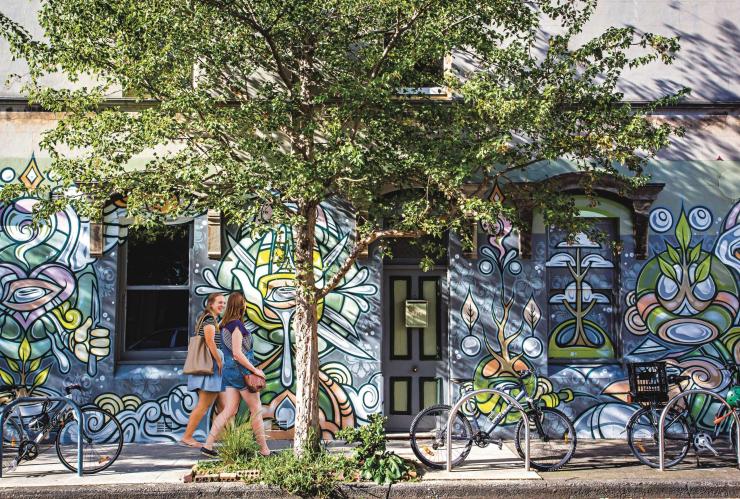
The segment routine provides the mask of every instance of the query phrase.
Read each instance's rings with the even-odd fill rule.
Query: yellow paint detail
[[[80,311],[74,308],[71,308],[69,302],[66,301],[51,311],[66,330],[73,330],[79,327],[82,322],[82,315]]]

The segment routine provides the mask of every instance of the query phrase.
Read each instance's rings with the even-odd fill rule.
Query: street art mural
[[[477,258],[465,258],[453,239],[449,261],[450,365],[451,375],[472,380],[459,389],[509,386],[516,370],[536,369],[537,375],[528,386],[549,406],[557,407],[573,419],[579,437],[624,438],[624,425],[636,408],[626,402],[627,382],[623,362],[665,359],[675,371],[692,377],[684,388],[701,387],[723,393],[729,382],[722,364],[740,360],[740,201],[731,206],[658,206],[650,212],[650,251],[648,260],[636,260],[631,234],[620,234],[604,220],[598,222],[622,244],[618,253],[608,244],[580,235],[571,240],[554,230],[534,235],[532,258],[524,261],[518,253],[518,236],[507,219],[483,228]],[[64,384],[81,383],[88,391],[74,395],[79,403],[99,405],[117,415],[129,441],[175,441],[184,429],[196,397],[186,390],[180,364],[115,364],[116,327],[118,254],[127,236],[124,201],[117,200],[104,208],[103,255],[93,259],[89,253],[89,225],[70,208],[39,224],[32,223],[35,198],[24,197],[0,207],[0,380],[24,385],[34,394],[61,394]],[[239,228],[227,231],[225,256],[216,261],[207,259],[206,220],[195,218],[190,281],[194,315],[208,292],[241,290],[249,300],[248,325],[256,334],[257,358],[270,379],[263,396],[268,417],[280,428],[275,436],[289,436],[294,417],[295,381],[291,326],[294,299],[291,231],[285,225],[255,238]],[[382,411],[380,259],[370,259],[354,266],[342,283],[320,303],[320,404],[323,435],[329,439],[341,426],[363,424],[371,413]],[[314,268],[319,286],[349,250],[351,216],[339,205],[320,208]],[[15,168],[0,166],[0,181],[34,188],[51,181],[33,157]],[[470,415],[484,416],[501,408],[500,398],[482,396],[463,409]],[[697,399],[691,411],[708,424],[715,410],[712,402]],[[505,423],[513,424],[519,416],[513,413]],[[493,194],[503,201],[503,192],[497,188]],[[196,435],[203,437],[208,420]]]
[[[228,250],[217,270],[207,269],[202,273],[206,283],[196,289],[197,294],[202,296],[212,292],[229,292],[235,290],[243,292],[248,302],[247,327],[256,334],[255,349],[260,366],[267,373],[267,388],[261,393],[267,416],[276,419],[283,429],[292,429],[295,413],[295,381],[291,324],[295,306],[294,265],[292,258],[293,234],[288,226],[282,226],[255,239],[240,231],[228,236]],[[356,326],[360,315],[369,311],[368,297],[378,294],[378,288],[369,281],[369,269],[356,264],[335,290],[328,294],[319,305],[320,410],[322,431],[329,437],[341,427],[367,421],[368,416],[380,409],[381,395],[377,343],[359,335]],[[349,251],[349,235],[344,233],[329,210],[319,208],[314,263],[317,286],[328,280],[331,272]]]
[[[31,392],[43,386],[53,368],[64,374],[81,367],[90,376],[96,376],[99,362],[110,354],[110,329],[101,326],[102,314],[98,293],[98,280],[90,257],[83,244],[85,232],[79,219],[72,209],[67,209],[38,224],[33,221],[33,209],[37,201],[31,198],[20,198],[0,209],[0,326],[1,330],[0,347],[5,366],[0,372],[3,382],[26,385]]]

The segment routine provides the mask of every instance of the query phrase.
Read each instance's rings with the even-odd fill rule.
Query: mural
[[[69,208],[38,224],[33,221],[33,209],[37,201],[31,198],[20,198],[0,209],[0,346],[0,350],[6,369],[0,370],[0,376],[4,383],[24,384],[32,392],[44,385],[53,366],[61,373],[67,373],[80,364],[90,377],[97,374],[99,362],[110,354],[110,330],[101,326],[102,314],[98,293],[98,279],[83,241],[87,234],[75,212]],[[27,177],[35,170],[30,167],[24,173]],[[39,177],[33,177],[37,186]]]
[[[548,406],[558,407],[574,420],[579,437],[624,438],[624,425],[636,408],[626,402],[627,379],[621,361],[666,360],[674,370],[692,377],[686,387],[701,387],[723,392],[729,381],[721,366],[728,361],[740,362],[740,201],[731,206],[656,207],[650,214],[650,259],[635,260],[632,236],[621,234],[622,252],[617,256],[609,245],[580,236],[571,241],[554,231],[534,236],[532,260],[520,259],[516,235],[507,219],[485,228],[477,259],[466,259],[452,246],[449,274],[452,375],[473,380],[465,388],[509,386],[516,370],[535,368],[539,375],[529,385]],[[177,363],[158,365],[114,364],[118,247],[126,240],[125,205],[121,199],[104,208],[104,255],[93,259],[89,253],[88,224],[70,208],[37,225],[31,220],[36,200],[26,196],[0,207],[0,379],[5,383],[20,383],[36,394],[59,394],[65,384],[80,383],[89,390],[75,399],[103,407],[118,415],[129,441],[171,441],[179,438],[195,401]],[[238,228],[227,234],[227,250],[220,262],[207,259],[206,221],[196,218],[190,288],[198,299],[213,291],[241,290],[249,300],[248,324],[258,337],[257,356],[270,381],[263,396],[268,416],[282,429],[275,436],[289,436],[294,417],[295,381],[291,329],[294,301],[291,230],[284,226],[255,238]],[[321,424],[325,437],[331,437],[339,427],[365,423],[369,415],[382,409],[382,393],[379,273],[379,259],[353,268],[337,289],[325,298],[319,307]],[[349,250],[351,215],[333,204],[320,208],[314,268],[319,285]],[[32,189],[51,181],[33,157],[16,168],[0,167],[0,183],[19,182]],[[501,407],[498,397],[481,397],[464,410],[481,417]],[[697,398],[691,411],[707,424],[716,410],[712,402]],[[503,194],[497,187],[492,195],[502,202]],[[506,423],[514,423],[519,415],[511,414]]]
[[[291,324],[295,306],[294,265],[292,258],[293,233],[288,226],[282,226],[255,239],[242,232],[229,235],[227,253],[216,270],[206,269],[203,274],[206,283],[195,290],[199,295],[236,290],[243,292],[248,302],[247,327],[256,334],[255,351],[261,368],[266,372],[268,384],[262,395],[268,417],[275,418],[283,429],[292,428],[295,414],[295,383]],[[360,315],[369,310],[368,297],[378,294],[378,288],[369,282],[369,269],[355,265],[336,289],[327,295],[319,305],[320,408],[322,429],[328,437],[342,427],[366,421],[369,415],[380,409],[381,380],[378,374],[378,355],[359,334],[356,327]],[[314,268],[318,287],[322,285],[325,279],[349,251],[349,234],[342,232],[329,209],[319,208]],[[363,371],[374,375],[358,376]]]

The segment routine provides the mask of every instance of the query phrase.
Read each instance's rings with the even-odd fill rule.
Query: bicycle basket
[[[664,403],[668,401],[668,387],[665,362],[646,362],[644,363],[631,363],[627,365],[629,376],[630,394],[632,402],[643,403]]]

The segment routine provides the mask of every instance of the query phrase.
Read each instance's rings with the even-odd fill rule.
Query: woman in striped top
[[[223,380],[225,389],[224,396],[224,407],[214,421],[206,443],[201,452],[209,456],[217,455],[213,447],[223,427],[237,414],[240,403],[242,399],[246,402],[250,412],[250,419],[255,438],[260,447],[260,454],[266,456],[270,454],[270,450],[266,443],[266,439],[262,415],[262,406],[259,393],[252,393],[248,391],[245,383],[244,376],[251,373],[265,378],[265,374],[258,366],[254,356],[253,347],[253,336],[246,328],[242,320],[246,311],[246,301],[244,295],[239,292],[234,292],[229,295],[226,309],[221,320],[221,328],[222,342],[225,353]]]
[[[202,445],[194,439],[193,435],[203,417],[223,391],[222,369],[224,356],[221,350],[221,335],[217,333],[218,317],[225,309],[226,301],[222,293],[213,293],[207,297],[205,310],[200,314],[197,324],[199,325],[196,334],[205,338],[205,342],[210,352],[214,362],[214,371],[212,375],[188,375],[188,390],[198,392],[198,402],[190,415],[186,429],[181,440],[182,445],[198,448]]]

